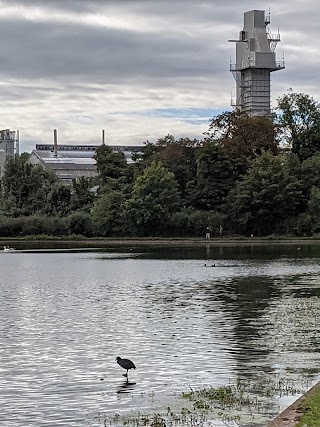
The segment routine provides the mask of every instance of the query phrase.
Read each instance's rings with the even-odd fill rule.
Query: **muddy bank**
[[[30,242],[39,243],[54,242],[64,244],[74,244],[86,246],[106,247],[115,246],[199,246],[203,246],[207,245],[218,246],[233,246],[262,245],[297,245],[320,244],[320,239],[304,238],[294,238],[290,239],[286,238],[279,238],[275,239],[269,238],[215,238],[210,239],[200,238],[88,238],[78,239],[72,238],[68,239],[62,238],[53,238],[41,239],[25,238],[17,239],[0,237],[0,246],[9,244]]]

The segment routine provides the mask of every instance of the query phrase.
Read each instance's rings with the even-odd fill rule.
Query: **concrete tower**
[[[14,158],[15,154],[19,154],[19,131],[11,131],[8,129],[0,130],[0,178],[3,176],[5,165],[6,160],[10,158]]]
[[[239,40],[228,40],[236,43],[236,64],[230,64],[230,68],[236,80],[236,102],[232,102],[233,106],[250,115],[267,116],[271,116],[270,95],[270,72],[280,70],[285,68],[284,61],[277,62],[275,56],[275,49],[277,44],[280,40],[280,34],[270,34],[268,27],[270,21],[270,17],[265,15],[265,11],[261,10],[253,10],[244,13],[244,25],[239,35]]]

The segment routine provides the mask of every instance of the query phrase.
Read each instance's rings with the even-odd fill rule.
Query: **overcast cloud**
[[[285,57],[286,69],[272,74],[272,104],[276,107],[276,99],[291,87],[294,91],[307,93],[320,102],[319,74],[320,50],[318,41],[319,33],[320,8],[315,0],[272,1],[266,2],[246,0],[127,0],[0,0],[0,65],[1,129],[20,130],[22,151],[31,151],[37,142],[52,143],[54,128],[58,129],[59,143],[101,144],[101,130],[106,129],[106,142],[110,144],[141,144],[148,139],[153,142],[169,133],[177,137],[185,136],[201,138],[208,127],[209,118],[223,111],[230,110],[231,93],[235,94],[235,84],[229,69],[230,59],[235,59],[235,44],[228,43],[228,39],[237,39],[243,23],[243,12],[254,9],[271,11],[270,31],[276,33],[280,28],[281,40],[277,47],[277,61]]]

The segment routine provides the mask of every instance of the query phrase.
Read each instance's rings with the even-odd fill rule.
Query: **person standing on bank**
[[[205,238],[208,239],[210,239],[210,232],[211,230],[209,226],[207,226],[206,230],[206,234]]]

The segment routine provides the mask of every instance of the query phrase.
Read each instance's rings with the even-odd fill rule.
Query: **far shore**
[[[320,244],[320,238],[304,237],[291,238],[285,237],[223,237],[207,239],[203,238],[127,238],[93,238],[77,237],[73,236],[69,238],[63,237],[55,237],[39,238],[30,236],[21,238],[10,238],[0,237],[0,245],[7,245],[29,243],[37,243],[41,244],[50,243],[54,243],[68,245],[76,244],[77,246],[82,245],[88,247],[97,246],[97,247],[120,246],[172,246],[182,247],[193,246],[205,246],[209,245],[216,246],[231,246],[264,245],[301,245]]]

